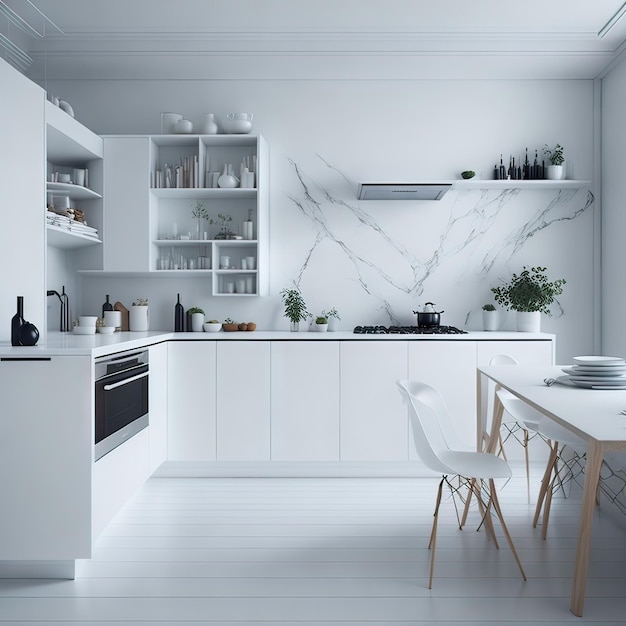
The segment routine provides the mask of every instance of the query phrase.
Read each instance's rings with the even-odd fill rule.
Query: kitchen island
[[[4,477],[1,495],[5,513],[0,519],[0,575],[20,577],[34,575],[73,577],[75,559],[89,558],[94,542],[110,519],[150,475],[184,476],[391,476],[429,475],[413,450],[407,410],[394,384],[398,378],[416,378],[441,389],[462,436],[472,443],[476,426],[476,367],[488,364],[493,355],[507,353],[526,364],[553,365],[555,336],[541,333],[475,332],[459,335],[357,335],[350,332],[305,332],[271,331],[200,333],[179,333],[153,331],[81,336],[65,333],[49,333],[46,343],[35,347],[0,346],[0,389],[3,399],[0,465]],[[148,348],[150,356],[149,393],[150,426],[94,462],[94,359],[119,352]]]

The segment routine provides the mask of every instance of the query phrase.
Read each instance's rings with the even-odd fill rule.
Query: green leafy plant
[[[482,306],[482,310],[487,311],[495,311],[496,309],[494,305],[490,303],[488,303]]]
[[[341,319],[338,312],[336,308],[333,308],[328,311],[322,310],[322,311],[321,315],[327,318],[333,317],[334,318],[338,320],[342,320]]]
[[[196,219],[209,219],[208,211],[202,202],[196,201],[195,207],[192,211],[192,217]]]
[[[556,144],[555,148],[550,148],[546,143],[543,150],[543,151],[552,165],[562,165],[564,162],[564,148],[560,144]]]
[[[218,213],[217,218],[217,222],[219,226],[219,231],[215,238],[216,239],[231,239],[235,237],[235,233],[231,229],[229,225],[232,220],[232,216]]]
[[[315,322],[317,324],[327,324],[328,322],[328,317],[321,315],[316,317]]]
[[[288,289],[284,288],[280,293],[285,309],[284,316],[288,318],[291,322],[295,323],[306,320],[310,315],[306,307],[306,304],[300,291],[296,288]]]
[[[198,307],[193,307],[189,309],[188,308],[188,313],[191,314],[196,314],[198,313],[203,315],[205,314],[204,310]]]
[[[551,316],[549,307],[558,295],[562,294],[565,279],[558,279],[554,281],[549,281],[547,276],[545,267],[536,267],[528,268],[524,266],[522,271],[519,275],[514,273],[508,283],[504,282],[502,286],[490,288],[497,303],[508,309],[524,312],[541,312]]]

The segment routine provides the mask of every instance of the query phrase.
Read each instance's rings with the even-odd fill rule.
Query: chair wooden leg
[[[489,480],[491,496],[491,501],[501,524],[504,533],[510,548],[513,554],[523,578],[526,582],[527,579],[511,537],[509,533],[502,514],[497,496],[496,488],[493,479]]]
[[[488,534],[494,542],[495,547],[499,550],[499,546],[493,525],[490,512],[491,504],[491,496],[487,505],[485,505],[482,499],[481,494],[482,480],[479,487],[475,480],[474,487],[480,513]],[[480,528],[480,524],[478,529]]]
[[[501,431],[499,431],[498,436],[499,443],[499,447],[498,456],[500,456],[506,461],[508,461],[504,447],[504,440],[503,442]]]
[[[428,547],[432,550],[431,555],[429,578],[429,589],[431,589],[434,570],[436,539],[438,518],[438,514],[442,497],[442,490],[445,479],[445,477],[440,481],[438,489],[432,529]]]
[[[558,456],[558,442],[554,442],[553,446],[551,447],[551,451],[542,480],[534,515],[533,522],[533,528],[536,528],[543,503],[546,493],[551,483],[551,478]]]
[[[546,493],[545,497],[544,508],[542,522],[542,538],[545,540],[547,536],[547,532],[551,507],[551,502],[555,483],[557,479],[557,474],[558,470],[555,466],[555,474]]]

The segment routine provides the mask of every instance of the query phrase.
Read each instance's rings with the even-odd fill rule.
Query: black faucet
[[[62,293],[60,294],[55,290],[47,290],[47,296],[56,295],[61,303],[60,310],[60,332],[66,332],[71,330],[70,313],[69,298],[65,291],[64,285],[62,288]]]

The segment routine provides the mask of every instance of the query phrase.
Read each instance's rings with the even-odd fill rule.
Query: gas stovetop
[[[439,334],[465,334],[468,332],[452,326],[391,326],[387,327],[383,326],[356,326],[352,332],[356,334]]]

